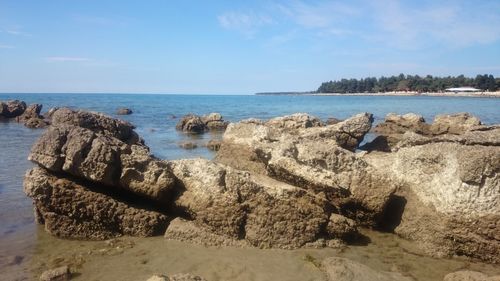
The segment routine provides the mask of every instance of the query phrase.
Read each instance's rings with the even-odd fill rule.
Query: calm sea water
[[[134,124],[138,133],[143,137],[156,156],[167,159],[176,159],[190,157],[213,157],[212,153],[203,147],[203,143],[212,138],[219,138],[220,135],[207,134],[194,138],[176,131],[175,125],[181,116],[188,113],[205,114],[212,112],[219,112],[230,122],[252,117],[265,119],[297,112],[306,112],[324,119],[329,117],[346,118],[361,111],[373,113],[377,122],[381,121],[388,112],[403,113],[413,112],[423,115],[429,122],[436,114],[462,112],[469,112],[480,117],[485,124],[500,123],[500,99],[490,98],[446,97],[328,96],[237,96],[215,95],[149,95],[109,94],[0,94],[0,100],[20,99],[30,103],[42,103],[45,111],[54,106],[64,106],[100,112],[113,116],[118,107],[127,107],[132,109],[134,114],[126,116],[117,116]],[[0,250],[0,274],[7,265],[12,266],[21,265],[29,258],[29,254],[37,238],[38,227],[34,225],[31,202],[22,192],[22,179],[25,172],[31,165],[26,159],[32,144],[44,130],[29,129],[12,122],[0,122]],[[184,141],[193,141],[199,143],[199,148],[192,150],[179,149],[178,144]]]

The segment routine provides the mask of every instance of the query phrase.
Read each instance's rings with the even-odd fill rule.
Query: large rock
[[[367,266],[345,258],[335,257],[331,257],[325,259],[322,263],[322,267],[326,274],[327,280],[334,281],[413,281],[413,278],[404,276],[401,273],[377,271]]]
[[[140,200],[134,199],[135,203],[127,202],[114,192],[101,193],[102,188],[85,182],[79,183],[75,180],[54,175],[42,168],[34,168],[26,173],[24,184],[25,193],[33,199],[37,221],[45,225],[45,230],[56,236],[61,237],[83,239],[106,239],[122,235],[128,235],[145,237],[160,234],[165,230],[168,223],[168,217],[158,212],[149,210],[149,206],[139,206]]]
[[[217,131],[217,130],[221,131],[225,130],[229,122],[225,121],[220,113],[211,113],[202,117],[201,117],[203,121],[208,129],[208,130],[212,130]]]
[[[395,205],[394,211],[399,213],[394,230],[398,234],[408,239],[418,241],[420,246],[431,255],[441,256],[464,255],[491,262],[500,262],[498,254],[500,250],[500,226],[498,222],[500,218],[500,147],[485,145],[465,145],[460,142],[442,142],[442,137],[436,138],[428,138],[426,142],[403,146],[393,153],[369,153],[365,159],[379,170],[388,174],[395,182],[399,182],[401,187],[395,195],[399,200],[399,205]]]
[[[174,173],[183,185],[184,190],[174,204],[189,215],[198,226],[204,227],[213,233],[234,239],[244,239],[254,246],[265,248],[271,247],[288,248],[298,248],[321,237],[341,239],[343,237],[328,237],[325,228],[331,211],[328,202],[325,198],[307,191],[272,179],[264,176],[256,176],[211,162],[201,159],[193,160],[179,160],[172,163]]]
[[[103,136],[116,138],[126,143],[135,144],[141,143],[140,139],[133,129],[135,129],[133,125],[123,120],[115,119],[100,113],[89,112],[85,111],[76,111],[66,108],[60,108],[51,113],[52,123],[54,126],[69,125],[85,128]]]
[[[184,132],[193,133],[202,133],[208,130],[208,128],[202,118],[198,116],[191,114],[190,114],[183,116],[179,121],[176,126],[176,129]]]
[[[44,120],[44,118],[40,113],[42,108],[42,104],[30,104],[26,109],[23,114],[17,117],[16,116],[16,121],[20,123],[23,123],[26,127],[31,128],[44,128],[49,125],[48,121]]]
[[[23,114],[27,107],[26,103],[22,101],[16,100],[13,100],[5,102],[0,102],[0,115],[6,118],[14,118],[19,116]]]
[[[481,125],[480,119],[468,113],[456,113],[458,114],[441,115],[437,115],[434,120],[430,128],[431,133],[435,135],[444,134],[462,134],[474,127]]]
[[[53,172],[60,173],[67,173],[75,177],[95,182],[112,188],[118,186],[141,196],[158,201],[168,202],[175,183],[175,179],[166,163],[156,159],[150,155],[147,147],[139,145],[129,145],[113,137],[102,135],[85,128],[66,125],[59,125],[50,127],[37,141],[32,148],[28,159]]]

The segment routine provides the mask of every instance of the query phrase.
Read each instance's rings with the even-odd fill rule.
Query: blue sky
[[[313,1],[238,1],[151,0],[145,1],[111,0],[0,0],[0,92],[82,92],[201,93],[241,94],[268,91],[314,90],[324,81],[337,79],[398,74],[464,75],[471,76],[486,73],[500,76],[500,1],[399,1],[395,0]]]

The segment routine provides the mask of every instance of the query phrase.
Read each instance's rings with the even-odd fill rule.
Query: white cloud
[[[496,5],[491,6],[487,3],[476,2],[474,9],[467,8],[464,3],[459,1],[434,4],[415,8],[397,0],[376,1],[373,7],[373,20],[380,33],[376,34],[381,40],[398,47],[416,49],[434,43],[443,44],[449,47],[464,47],[472,45],[490,43],[500,39],[500,14],[498,13],[500,6]]]
[[[352,17],[358,15],[358,10],[354,6],[332,1],[325,1],[314,4],[309,4],[299,1],[295,1],[288,5],[279,5],[277,6],[279,10],[290,18],[297,24],[303,27],[310,28],[318,28],[333,29],[335,23],[342,21],[348,17]]]
[[[91,61],[91,59],[83,57],[69,57],[59,56],[55,56],[53,57],[48,57],[44,58],[45,61],[50,62],[87,62]]]
[[[17,27],[11,28],[6,28],[0,29],[0,32],[6,33],[10,35],[17,36],[31,36],[31,34],[23,31],[22,32],[21,28],[16,26]]]
[[[248,38],[253,38],[254,36],[262,26],[268,25],[273,23],[273,19],[268,16],[260,14],[256,14],[252,12],[248,13],[236,12],[227,12],[217,17],[219,23],[222,27],[230,30],[234,30],[240,32]]]

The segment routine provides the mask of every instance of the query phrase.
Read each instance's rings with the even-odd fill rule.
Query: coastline
[[[483,97],[492,98],[500,98],[500,90],[495,92],[486,92],[474,93],[460,92],[456,93],[434,92],[423,93],[413,92],[394,92],[372,93],[258,93],[255,95],[289,95],[312,96],[424,96],[447,97],[474,97],[485,98]]]

